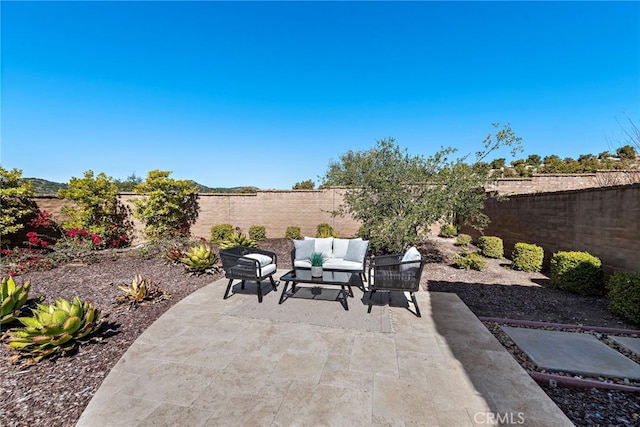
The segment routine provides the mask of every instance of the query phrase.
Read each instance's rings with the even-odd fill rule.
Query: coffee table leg
[[[282,304],[285,298],[284,299],[287,290],[288,284],[289,286],[289,281],[286,281],[283,288],[279,302],[279,304]]]
[[[348,294],[344,284],[341,284],[342,291],[343,295],[344,305],[345,310],[347,311],[349,310],[348,305]]]

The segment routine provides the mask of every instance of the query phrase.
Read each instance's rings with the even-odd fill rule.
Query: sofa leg
[[[230,279],[225,292],[223,299],[227,299],[229,296],[229,292],[231,288],[233,280],[234,279]]]
[[[257,281],[257,291],[259,303],[262,303],[262,298],[263,300],[262,293],[261,282],[259,281]]]
[[[245,280],[241,280],[241,289],[244,290],[245,288]]]

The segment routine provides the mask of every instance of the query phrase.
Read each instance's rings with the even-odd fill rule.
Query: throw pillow
[[[293,240],[296,252],[295,253],[295,260],[307,260],[315,250],[315,245],[314,240]]]
[[[421,255],[415,246],[412,246],[407,250],[402,259],[402,262],[411,261],[418,261],[422,259]]]
[[[344,258],[345,261],[350,261],[363,263],[367,250],[369,242],[368,240],[363,240],[353,239],[349,241],[348,249]]]
[[[348,248],[349,243],[349,239],[334,238],[333,245],[333,256],[336,258],[340,258],[344,259],[346,255]]]

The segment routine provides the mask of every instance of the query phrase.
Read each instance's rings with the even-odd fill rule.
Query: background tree
[[[626,145],[621,147],[616,150],[616,154],[618,158],[626,160],[634,160],[636,156],[636,152],[635,148],[630,145]]]
[[[22,178],[22,171],[18,169],[7,170],[0,165],[0,236],[14,233],[24,228],[24,224],[22,220],[34,211],[36,205],[29,199],[35,195],[32,186],[30,182]]]
[[[143,182],[143,178],[138,176],[134,172],[123,181],[116,179],[115,182],[120,192],[133,192],[135,186]]]
[[[66,189],[61,189],[57,192],[59,198],[71,200],[76,203],[72,206],[64,206],[61,210],[65,217],[61,224],[63,230],[82,229],[99,236],[102,244],[114,247],[123,246],[131,242],[133,231],[133,224],[129,216],[131,211],[118,198],[119,189],[111,177],[101,172],[96,177],[91,169],[84,173],[84,178],[71,178]]]
[[[292,188],[294,190],[312,190],[316,187],[314,181],[310,180],[300,181],[302,182],[296,182]]]
[[[456,150],[446,147],[430,157],[412,156],[395,144],[395,140],[391,138],[378,141],[375,147],[364,151],[350,151],[342,155],[338,161],[330,163],[322,185],[346,186],[344,204],[334,213],[343,215],[348,214],[363,224],[358,234],[370,240],[372,249],[377,252],[394,252],[402,250],[405,246],[424,238],[431,225],[444,218],[474,224],[481,229],[489,220],[482,213],[486,196],[484,186],[490,179],[482,163],[488,154],[502,147],[509,146],[513,152],[520,150],[521,138],[517,137],[507,124],[494,135],[490,134],[483,141],[484,149],[476,153],[475,162],[469,166],[466,161],[469,155],[453,160],[449,158]]]
[[[144,231],[147,236],[154,239],[173,237],[179,235],[188,235],[190,228],[198,218],[198,188],[188,180],[175,180],[169,177],[170,171],[153,170],[149,172],[145,181],[133,188],[135,193],[145,197],[132,200],[135,207],[133,215],[145,224]]]

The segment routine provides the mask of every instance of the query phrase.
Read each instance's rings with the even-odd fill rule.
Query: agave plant
[[[239,232],[232,235],[224,241],[219,245],[220,249],[227,249],[239,246],[243,246],[247,247],[258,248],[258,244],[253,239],[249,238],[243,233]]]
[[[76,296],[72,302],[59,297],[52,305],[36,304],[36,308],[32,309],[33,317],[19,317],[18,320],[25,326],[8,330],[4,336],[8,344],[16,353],[12,358],[12,363],[23,357],[25,364],[37,363],[45,357],[55,355],[65,355],[81,344],[90,341],[94,334],[101,328],[103,321],[100,310],[95,308],[91,302],[83,302]]]
[[[167,259],[172,263],[180,263],[185,254],[184,252],[184,248],[182,246],[178,245],[173,245],[173,246],[166,248],[164,255],[166,259]]]
[[[14,279],[11,277],[2,278],[0,293],[0,297],[2,302],[0,314],[0,324],[4,325],[13,321],[20,315],[21,309],[26,302],[28,298],[31,282],[29,281],[21,285],[16,285]]]
[[[203,244],[199,244],[186,251],[182,260],[182,262],[186,270],[191,274],[196,274],[211,273],[218,270],[218,255],[209,245]]]
[[[118,288],[127,294],[117,299],[120,302],[129,302],[133,305],[156,299],[168,299],[172,297],[153,283],[151,278],[144,279],[141,275],[136,275],[130,285],[118,285]]]

